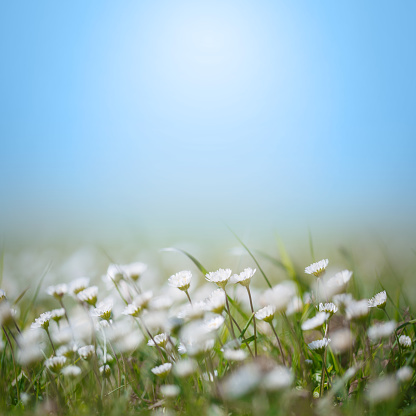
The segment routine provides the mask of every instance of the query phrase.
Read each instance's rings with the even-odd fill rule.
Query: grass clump
[[[183,270],[172,275],[163,286],[144,291],[141,287],[148,271],[143,263],[112,264],[108,267],[105,284],[76,276],[72,282],[61,282],[46,289],[50,301],[37,300],[39,286],[31,302],[25,306],[21,296],[10,300],[5,291],[0,292],[1,353],[0,408],[2,413],[75,415],[148,413],[225,415],[232,414],[284,415],[289,414],[343,414],[406,415],[415,414],[415,320],[408,305],[394,301],[382,287],[368,299],[359,296],[353,270],[330,270],[327,258],[306,266],[303,272],[298,272],[286,254],[283,262],[275,261],[286,269],[287,280],[277,282],[263,271],[247,267],[236,275],[228,268],[209,272],[199,261],[186,252],[179,250],[190,258],[207,282],[198,286],[191,271]],[[259,269],[259,261],[249,252]]]

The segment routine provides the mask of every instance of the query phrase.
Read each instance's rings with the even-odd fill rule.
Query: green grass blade
[[[270,288],[272,288],[272,286],[270,282],[260,265],[257,260],[249,249],[238,236],[234,232],[231,228],[228,227],[229,229],[236,238],[245,249],[252,258],[255,263],[260,271],[269,287]]]
[[[244,335],[248,328],[253,318],[255,313],[252,313],[244,327],[241,332],[239,337],[242,338],[244,337]]]
[[[29,311],[33,308],[33,306],[35,303],[38,296],[39,291],[44,279],[48,273],[51,267],[52,263],[51,261],[46,267],[41,277],[37,286],[33,297],[23,317],[22,322],[22,327],[24,327]]]
[[[208,273],[207,269],[193,256],[189,253],[184,250],[170,247],[171,248],[166,248],[159,250],[161,251],[174,252],[178,252],[183,254],[189,258],[201,272],[204,276]]]

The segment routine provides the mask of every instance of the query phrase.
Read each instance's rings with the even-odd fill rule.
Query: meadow
[[[59,272],[48,285],[48,269],[19,291],[0,290],[0,319],[2,327],[0,381],[1,386],[0,407],[2,414],[111,415],[155,414],[212,415],[359,415],[416,415],[415,366],[415,320],[412,293],[411,260],[408,265],[385,263],[369,282],[365,265],[345,250],[336,260],[316,258],[311,244],[310,258],[303,264],[293,261],[284,248],[275,256],[252,250],[240,241],[246,255],[236,271],[221,263],[210,270],[190,252],[173,248],[167,249],[181,267],[166,276],[162,284],[152,275],[152,267],[137,259],[122,265],[108,261],[100,279],[76,275],[60,282]],[[1,287],[12,286],[6,279],[7,257],[1,261],[2,280]]]

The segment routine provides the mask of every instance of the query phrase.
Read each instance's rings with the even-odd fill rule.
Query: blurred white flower
[[[60,309],[55,309],[51,311],[51,320],[52,318],[55,322],[59,322],[65,315],[65,309],[63,308],[58,308]]]
[[[301,298],[297,296],[294,296],[290,301],[287,307],[286,311],[286,315],[289,316],[293,315],[293,314],[298,312],[302,312],[303,308],[303,302]]]
[[[248,356],[247,352],[241,349],[236,350],[232,349],[224,349],[223,353],[224,359],[228,360],[229,361],[244,361]]]
[[[305,331],[307,330],[311,330],[319,327],[323,325],[325,321],[329,318],[330,314],[325,312],[318,312],[314,317],[307,320],[302,324],[301,329]]]
[[[158,296],[156,297],[155,297],[150,300],[148,305],[149,309],[156,310],[163,310],[168,309],[172,306],[173,302],[172,298],[171,298],[167,296]]]
[[[205,319],[204,324],[208,331],[213,331],[217,330],[223,325],[225,320],[223,316],[222,315],[218,315],[214,317],[206,320]]]
[[[331,333],[331,349],[336,353],[340,353],[344,352],[348,350],[352,347],[353,341],[353,335],[349,328],[344,328]]]
[[[71,378],[75,378],[81,374],[81,368],[75,365],[70,365],[62,369],[61,373],[66,377]]]
[[[386,376],[388,377],[381,378],[368,385],[367,396],[368,400],[373,403],[379,403],[388,401],[396,397],[399,391],[398,386],[396,379],[391,376]]]
[[[82,347],[81,347],[78,349],[78,353],[81,358],[85,360],[87,360],[91,359],[95,352],[95,348],[94,345],[87,345]]]
[[[75,296],[80,292],[87,288],[89,285],[90,279],[87,277],[80,277],[75,280],[69,284],[69,293]]]
[[[176,362],[174,365],[173,370],[175,375],[180,378],[187,377],[191,375],[197,371],[197,362],[193,359],[184,359],[186,360],[181,360]]]
[[[387,298],[386,291],[382,291],[382,292],[377,293],[374,297],[368,300],[368,306],[369,308],[376,307],[382,309],[386,306]]]
[[[279,284],[267,290],[261,295],[260,300],[260,304],[263,306],[271,305],[275,308],[275,312],[284,312],[288,306],[293,297],[297,295],[297,289],[296,284],[292,281],[284,281]]]
[[[354,302],[353,296],[349,293],[345,293],[341,294],[334,295],[332,299],[335,304],[339,307],[347,307],[350,303]]]
[[[142,309],[148,308],[147,307],[149,303],[153,297],[153,292],[149,290],[150,291],[146,291],[140,294],[134,298],[133,303],[138,307]]]
[[[374,325],[370,327],[369,327],[367,332],[368,336],[372,342],[375,342],[381,339],[390,337],[394,332],[397,324],[395,321],[390,321],[383,323]]]
[[[161,347],[165,347],[167,343],[168,339],[167,335],[164,333],[160,333],[162,334],[158,334],[153,337],[153,341],[151,338],[147,343],[147,345],[152,347],[157,345]]]
[[[272,322],[273,319],[275,314],[275,307],[271,305],[268,305],[263,308],[259,310],[255,313],[255,318],[259,320],[262,320],[269,323]]]
[[[0,289],[0,302],[6,299],[6,292],[4,290]]]
[[[323,354],[325,350],[325,349],[331,341],[331,339],[324,338],[320,340],[316,340],[308,344],[308,347],[313,351],[319,354]]]
[[[109,365],[107,364],[103,364],[99,369],[100,375],[106,378],[107,378],[111,376],[111,369]]]
[[[321,275],[325,272],[326,267],[327,267],[329,262],[328,259],[323,259],[306,267],[305,269],[305,273],[314,275],[317,277]]]
[[[125,276],[123,271],[122,266],[115,264],[110,264],[108,267],[107,271],[107,275],[106,275],[108,280],[111,281],[116,284],[120,282]]]
[[[111,317],[113,305],[113,301],[108,301],[104,302],[100,302],[91,312],[91,316],[98,317],[104,320],[108,321]]]
[[[131,280],[136,281],[140,278],[147,269],[148,267],[147,265],[141,262],[135,262],[121,266],[121,268],[126,276],[130,278]]]
[[[175,385],[162,385],[160,388],[161,394],[166,398],[173,398],[177,397],[180,393],[180,389],[179,386]]]
[[[214,283],[221,288],[224,288],[228,282],[230,278],[232,273],[231,269],[220,269],[216,271],[206,274],[206,280],[212,283]]]
[[[45,360],[45,366],[50,370],[53,372],[58,373],[65,365],[68,359],[64,356],[56,356]]]
[[[17,359],[19,363],[23,366],[29,366],[42,360],[43,356],[41,350],[42,336],[40,331],[25,330],[18,337],[19,348],[17,352]],[[44,349],[43,345],[42,349]]]
[[[396,373],[396,378],[400,381],[398,382],[404,383],[408,382],[412,379],[413,375],[413,368],[412,368],[408,366],[402,366]]]
[[[366,299],[362,299],[364,300],[354,301],[350,302],[346,307],[346,315],[347,319],[352,320],[359,320],[366,317],[369,313],[368,302]]]
[[[67,293],[68,289],[67,285],[65,284],[59,284],[55,286],[49,286],[47,289],[47,294],[48,294],[58,299],[60,299]]]
[[[412,341],[410,337],[405,335],[401,335],[399,338],[399,343],[402,348],[410,348],[412,344]]]
[[[214,313],[220,314],[224,310],[226,302],[226,294],[223,289],[219,288],[214,291],[211,294],[205,301],[205,310],[210,311]]]
[[[262,381],[264,375],[259,366],[255,362],[251,362],[239,367],[227,377],[225,379],[222,383],[221,388],[224,396],[228,399],[237,399],[253,391]]]
[[[177,288],[182,291],[186,291],[189,289],[192,277],[192,273],[189,271],[181,271],[169,277],[168,282],[169,286]]]
[[[141,308],[134,303],[127,305],[122,313],[124,315],[129,315],[134,317],[138,317],[140,315],[141,309]]]
[[[248,287],[251,281],[251,279],[254,275],[257,269],[245,268],[243,272],[242,271],[239,275],[235,274],[234,274],[232,278],[233,279],[233,283],[238,283],[245,287]]]
[[[159,366],[155,367],[151,369],[152,373],[160,377],[164,377],[168,374],[169,374],[172,368],[172,363],[166,363]]]
[[[292,385],[294,378],[293,373],[287,367],[281,366],[277,366],[270,370],[263,379],[262,384],[265,390],[270,391],[278,391],[289,387]]]
[[[81,291],[77,294],[77,298],[81,301],[85,302],[92,306],[95,306],[97,301],[98,291],[98,287],[96,286],[91,286]]]

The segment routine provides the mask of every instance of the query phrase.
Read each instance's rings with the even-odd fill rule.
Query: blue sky
[[[99,1],[25,1],[3,2],[0,8],[1,97],[0,111],[1,162],[0,166],[1,226],[11,230],[73,229],[82,234],[86,229],[144,227],[150,232],[194,233],[213,224],[220,229],[225,222],[242,231],[245,227],[312,228],[318,235],[321,227],[386,227],[414,227],[416,165],[414,159],[416,152],[416,50],[415,2],[305,1]]]

